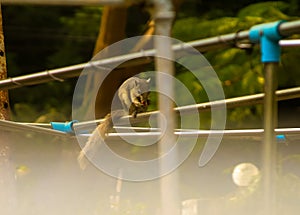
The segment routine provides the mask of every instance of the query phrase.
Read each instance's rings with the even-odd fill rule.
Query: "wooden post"
[[[14,181],[15,181],[15,177],[10,157],[11,155],[11,140],[4,130],[0,130],[0,176],[1,174],[0,186],[1,192],[0,197],[1,213],[6,214],[13,214],[17,206],[16,201],[16,189]],[[6,61],[4,45],[4,37],[2,23],[2,19],[1,2],[0,5],[0,80],[7,78]],[[6,90],[0,90],[0,120],[9,120],[9,112],[8,91]]]
[[[2,22],[2,15],[1,4],[0,6],[0,80],[5,79],[7,78],[6,59],[5,55],[4,36]],[[1,91],[0,92],[0,119],[3,120],[8,120],[9,118],[9,103],[8,92],[7,90],[3,90]]]

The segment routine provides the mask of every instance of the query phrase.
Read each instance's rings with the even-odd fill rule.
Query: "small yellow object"
[[[22,176],[28,174],[30,170],[29,167],[28,167],[25,165],[20,165],[16,167],[16,174],[20,176]]]
[[[258,77],[257,79],[259,84],[264,84],[264,78],[262,77]]]

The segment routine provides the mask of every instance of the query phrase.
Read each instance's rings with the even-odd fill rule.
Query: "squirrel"
[[[98,143],[103,142],[106,138],[108,133],[113,127],[113,122],[115,122],[127,114],[132,115],[135,119],[138,113],[146,112],[150,102],[149,97],[150,82],[150,78],[148,79],[143,79],[136,77],[131,77],[123,82],[121,86],[119,87],[118,92],[118,96],[123,108],[124,109],[115,110],[105,116],[104,121],[100,124],[97,127],[92,133],[85,145],[82,149],[78,157],[78,161],[82,169],[84,169],[86,165],[84,161],[85,154],[89,151]]]

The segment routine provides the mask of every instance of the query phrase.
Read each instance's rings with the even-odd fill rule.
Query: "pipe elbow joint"
[[[283,38],[284,37],[280,34],[279,27],[283,22],[286,22],[284,20],[280,20],[275,22],[263,24],[256,25],[251,28],[249,34],[249,38],[252,43],[260,43],[261,49],[261,61],[264,63],[275,62],[279,62],[280,60],[280,53],[281,53],[280,49],[279,40]]]

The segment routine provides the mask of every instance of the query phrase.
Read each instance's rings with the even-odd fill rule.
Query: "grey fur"
[[[123,82],[118,91],[118,95],[123,107],[123,110],[129,114],[130,115],[134,115],[132,116],[136,117],[137,113],[144,112],[145,112],[149,104],[148,95],[149,97],[149,85],[150,79],[147,80],[136,77],[132,77]]]

